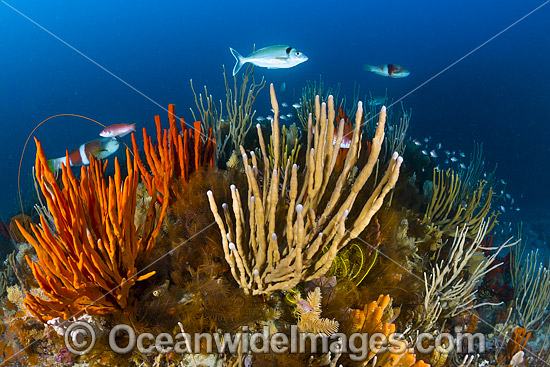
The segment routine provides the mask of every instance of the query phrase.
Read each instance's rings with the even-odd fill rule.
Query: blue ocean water
[[[360,84],[362,92],[378,95],[387,91],[390,98],[403,98],[404,107],[413,109],[410,136],[418,138],[431,137],[430,144],[442,143],[443,149],[471,152],[475,141],[483,144],[488,166],[498,165],[497,175],[507,182],[507,189],[524,215],[546,209],[550,203],[549,181],[550,133],[550,6],[542,1],[420,1],[416,2],[328,1],[227,2],[223,1],[124,1],[0,1],[0,150],[2,159],[0,163],[0,213],[5,219],[18,212],[17,177],[19,160],[27,136],[40,121],[55,114],[70,113],[88,116],[105,124],[133,121],[140,127],[154,128],[153,115],[167,116],[162,108],[174,102],[178,114],[191,121],[190,107],[194,106],[189,80],[200,90],[205,83],[216,98],[225,99],[221,65],[231,70],[235,64],[229,46],[246,55],[254,48],[287,43],[308,55],[309,61],[294,68],[278,70],[256,69],[256,74],[277,85],[286,82],[287,89],[280,99],[293,104],[307,80],[319,80],[320,74],[327,85],[342,84],[342,93],[351,97],[355,83]],[[48,157],[57,157],[85,142],[96,138],[100,128],[91,122],[73,118],[61,118],[49,121],[36,130],[34,136],[41,140]],[[363,70],[363,64],[403,64],[412,74],[404,79],[383,78]],[[29,175],[36,149],[31,139],[22,163],[22,193],[29,196]],[[258,97],[259,114],[269,114],[268,93],[266,88]],[[466,55],[505,29],[503,33],[461,60]],[[514,23],[541,5],[539,9],[507,30]]]

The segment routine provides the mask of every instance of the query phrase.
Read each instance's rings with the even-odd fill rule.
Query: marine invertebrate
[[[199,93],[198,98],[191,79],[191,88],[195,98],[196,107],[205,127],[210,131],[211,129],[217,143],[215,153],[215,161],[227,155],[227,144],[230,142],[233,148],[230,154],[234,151],[239,151],[239,147],[244,144],[244,140],[252,127],[255,113],[252,109],[256,98],[259,93],[265,86],[265,82],[264,77],[257,83],[253,73],[254,67],[248,66],[243,74],[239,83],[236,75],[233,76],[233,88],[231,88],[224,66],[223,72],[226,93],[225,110],[226,108],[227,122],[223,118],[223,105],[220,99],[219,112],[217,105],[214,103],[212,95],[209,95],[206,86],[204,88],[205,97]],[[191,112],[195,120],[197,119],[195,112],[191,108]]]
[[[194,96],[195,103],[200,119],[197,118],[194,109],[189,108],[194,120],[200,120],[205,128],[210,131],[211,128],[216,142],[214,158],[215,162],[225,154],[225,149],[230,137],[228,134],[223,137],[223,128],[222,130],[221,125],[223,110],[223,105],[221,99],[219,102],[219,110],[211,94],[209,94],[206,85],[204,87],[204,98],[202,93],[197,94],[194,87],[192,78],[190,82],[192,92]]]
[[[429,331],[440,316],[447,317],[454,317],[465,311],[488,305],[498,305],[488,302],[475,304],[477,288],[482,278],[493,269],[499,267],[501,263],[494,264],[499,254],[504,249],[515,246],[517,242],[508,241],[497,247],[483,247],[484,241],[490,222],[483,221],[474,239],[468,241],[468,227],[456,228],[454,239],[446,257],[437,257],[429,276],[424,272],[425,285],[424,312],[422,327]],[[470,264],[472,260],[481,249],[493,252],[488,257],[479,260],[474,264]]]
[[[538,261],[538,250],[530,252],[524,259],[522,255],[525,249],[525,245],[522,245],[518,251],[511,251],[511,275],[514,292],[515,306],[517,314],[517,320],[522,327],[529,331],[537,329],[544,316],[550,302],[550,271]]]
[[[392,308],[392,298],[388,295],[380,295],[377,300],[365,304],[363,310],[351,309],[349,323],[351,325],[350,332],[354,333],[359,332],[370,334],[378,333],[385,336],[385,340],[382,340],[380,344],[374,345],[370,345],[368,353],[360,364],[362,366],[372,365],[373,366],[401,366],[405,367],[416,366],[430,366],[421,360],[416,363],[416,355],[410,352],[405,341],[400,341],[401,345],[398,346],[401,351],[394,350],[387,348],[381,352],[381,347],[396,330],[396,326],[393,322],[399,314],[399,309]]]
[[[302,93],[300,99],[300,108],[296,110],[296,114],[303,128],[307,130],[309,113],[313,113],[315,110],[315,104],[316,96],[320,96],[321,102],[328,102],[328,97],[332,95],[334,100],[340,101],[339,96],[341,86],[339,83],[334,87],[325,87],[325,83],[320,78],[318,83],[315,81],[307,81],[306,85],[302,89]]]
[[[137,257],[150,251],[155,244],[168,204],[167,200],[163,203],[159,220],[155,220],[156,213],[155,200],[151,203],[148,217],[140,237],[134,223],[134,214],[136,206],[136,192],[139,180],[137,159],[133,160],[128,150],[126,154],[128,176],[123,180],[118,162],[115,158],[115,175],[107,180],[105,176],[106,165],[92,158],[89,167],[82,167],[80,179],[76,178],[71,170],[63,166],[61,177],[64,187],[59,187],[53,174],[50,170],[40,142],[36,139],[37,151],[35,167],[36,178],[47,201],[48,208],[54,218],[56,233],[52,232],[45,223],[45,218],[41,217],[41,226],[32,224],[32,234],[19,225],[19,229],[29,243],[35,248],[39,261],[33,263],[28,256],[27,260],[40,287],[48,299],[43,299],[27,292],[25,304],[31,314],[43,322],[58,317],[66,319],[82,312],[89,314],[106,314],[127,308],[130,288],[137,282],[151,277],[155,272],[139,275],[135,265]],[[167,188],[167,181],[162,185]]]
[[[13,269],[9,264],[8,262],[4,262],[4,266],[2,270],[1,272],[0,270],[0,297],[2,297],[7,290],[11,283],[11,279],[14,275],[14,273]]]
[[[391,328],[390,325],[394,319],[394,313],[391,305],[392,301],[390,295],[380,295],[376,301],[365,304],[363,310],[355,309],[350,310],[350,320],[352,325],[351,330],[353,332],[365,332],[371,334],[377,332],[384,332],[385,335],[395,331],[395,324]]]
[[[10,277],[15,278],[16,280],[24,291],[28,291],[32,288],[37,286],[37,284],[32,273],[32,271],[26,260],[27,255],[33,260],[37,260],[34,248],[29,243],[18,243],[18,250],[14,251],[10,254],[8,256],[5,262],[6,266],[6,270],[9,270]]]
[[[501,362],[506,362],[512,365],[512,362],[518,353],[522,353],[529,339],[530,339],[531,333],[524,328],[517,326],[512,332],[512,334],[506,346],[506,361]]]
[[[355,180],[353,186],[349,187],[348,179],[359,157],[361,132],[362,104],[358,105],[354,134],[342,171],[338,174],[332,175],[343,134],[343,121],[339,125],[336,141],[334,143],[334,100],[329,96],[327,105],[316,98],[315,125],[311,114],[308,120],[308,132],[305,168],[299,172],[296,163],[289,169],[281,159],[279,120],[279,108],[272,84],[270,90],[272,107],[275,112],[272,127],[274,161],[271,172],[262,131],[258,126],[258,136],[264,162],[258,161],[255,154],[250,153],[251,163],[248,155],[241,148],[248,185],[245,207],[237,186],[231,185],[232,213],[227,204],[222,205],[225,221],[220,214],[212,192],[208,192],[210,207],[221,232],[225,257],[230,266],[233,277],[247,293],[262,294],[291,289],[301,281],[314,279],[326,273],[330,267],[338,251],[363,232],[398,179],[402,159],[395,153],[385,174],[380,180],[368,199],[364,200],[365,193],[363,189],[376,164],[384,137],[385,107],[381,110],[379,122],[368,159]],[[281,190],[280,185],[281,172],[290,170],[290,175],[285,174]],[[258,167],[261,162],[264,166],[262,178]],[[352,223],[346,226],[346,220]],[[353,217],[348,217],[353,210]]]
[[[346,278],[353,282],[357,286],[361,283],[368,274],[376,262],[378,255],[378,251],[372,249],[370,244],[361,246],[356,243],[352,243],[338,253],[329,272],[330,274],[334,274],[339,278]]]
[[[258,84],[253,73],[253,68],[248,68],[242,75],[242,80],[239,86],[237,82],[237,77],[233,75],[233,88],[230,87],[224,66],[224,72],[223,72],[226,91],[226,107],[229,123],[229,135],[233,144],[233,150],[239,151],[240,146],[244,145],[244,140],[253,125],[254,117],[256,111],[252,110],[254,102],[260,91],[264,88],[266,83],[263,77]]]
[[[462,182],[459,175],[450,169],[446,171],[441,171],[436,168],[433,173],[433,194],[430,202],[426,210],[424,221],[431,224],[430,230],[438,230],[449,236],[454,236],[456,227],[468,226],[468,236],[473,239],[480,229],[481,225],[484,220],[488,223],[487,231],[491,230],[495,224],[498,214],[494,212],[489,215],[491,207],[492,193],[491,189],[486,187],[486,182],[482,181],[477,183],[477,188],[472,190],[472,194],[466,194],[472,189]]]
[[[17,223],[19,223],[25,230],[29,231],[31,226],[32,220],[28,215],[23,214],[19,214],[15,216],[10,220],[9,230],[10,238],[14,240],[17,243],[21,243],[25,242],[25,239],[18,228]]]
[[[208,128],[208,136],[203,134],[200,121],[195,121],[193,129],[188,128],[183,118],[179,119],[181,130],[176,126],[176,118],[174,104],[168,106],[169,129],[162,130],[160,116],[155,116],[156,132],[156,142],[147,134],[147,130],[143,127],[144,149],[146,159],[150,172],[145,167],[139,158],[138,147],[133,134],[132,139],[134,154],[145,185],[150,196],[158,191],[161,195],[160,201],[174,197],[174,180],[181,182],[186,182],[191,174],[205,166],[213,166],[216,140],[212,137],[212,129]],[[164,182],[168,182],[168,186],[166,188]]]
[[[379,333],[384,335],[387,337],[395,332],[396,328],[395,324],[393,324],[393,310],[391,307],[391,298],[387,295],[380,295],[377,301],[373,301],[364,305],[363,310],[357,309],[350,310],[350,319],[351,327],[350,331],[353,333],[361,332],[371,335],[375,333]],[[363,364],[364,366],[375,357],[381,346],[381,345],[370,349]]]
[[[309,333],[331,335],[338,331],[339,323],[335,320],[321,318],[321,292],[319,287],[316,287],[314,291],[308,293],[307,300],[302,299],[298,292],[296,299],[295,299],[298,322],[297,326],[300,331]]]
[[[416,355],[407,351],[403,353],[392,353],[388,350],[381,355],[376,357],[376,361],[374,364],[375,367],[430,367],[430,365],[421,360],[416,361]],[[367,366],[364,363],[363,366]]]

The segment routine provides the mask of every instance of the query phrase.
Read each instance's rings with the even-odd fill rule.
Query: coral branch
[[[157,190],[162,196],[158,199],[170,198],[174,180],[187,182],[192,173],[205,166],[214,166],[215,140],[212,136],[212,128],[208,128],[208,136],[203,136],[201,121],[196,121],[193,128],[187,128],[184,118],[180,118],[181,131],[177,126],[174,105],[168,105],[169,129],[162,130],[160,116],[155,116],[157,136],[155,143],[143,127],[144,148],[147,164],[151,171],[147,170],[141,160],[137,157],[138,166],[150,196]],[[138,157],[138,149],[134,136],[132,140],[134,153]],[[164,188],[164,182],[168,182],[168,188]]]
[[[36,177],[55,223],[55,233],[50,230],[45,218],[41,215],[41,225],[32,225],[32,235],[18,223],[19,229],[29,243],[35,248],[39,261],[33,262],[26,258],[40,287],[49,299],[45,300],[28,293],[24,303],[31,313],[43,322],[57,317],[68,318],[82,312],[89,314],[106,314],[125,309],[128,305],[129,291],[135,282],[149,278],[154,272],[139,276],[135,259],[141,254],[146,254],[154,245],[167,208],[166,200],[156,221],[155,192],[149,208],[148,219],[139,233],[134,224],[134,215],[136,204],[136,192],[139,180],[138,163],[126,152],[128,175],[123,181],[119,161],[115,159],[115,175],[106,179],[105,174],[106,165],[91,157],[89,167],[82,167],[80,181],[69,168],[62,167],[63,188],[59,187],[51,171],[40,142],[36,139],[37,151],[35,169]]]
[[[233,277],[247,293],[264,294],[292,288],[302,280],[310,280],[321,276],[328,271],[338,251],[361,233],[381,206],[385,197],[394,186],[398,178],[402,159],[394,153],[386,173],[369,197],[364,201],[365,185],[376,165],[384,137],[385,107],[381,110],[379,122],[368,159],[351,186],[348,179],[359,157],[361,136],[362,103],[358,105],[353,136],[343,169],[332,176],[343,135],[343,121],[338,127],[337,138],[334,142],[334,124],[335,114],[333,98],[322,104],[316,99],[315,124],[310,114],[308,125],[308,145],[305,167],[301,171],[295,163],[290,170],[290,181],[285,178],[282,190],[279,184],[283,172],[288,169],[281,160],[281,135],[279,127],[279,109],[273,86],[271,84],[271,101],[274,114],[272,125],[272,163],[268,162],[263,165],[272,165],[272,170],[264,169],[262,178],[256,165],[260,163],[251,152],[252,166],[247,155],[241,146],[248,186],[245,206],[242,201],[240,190],[235,186],[231,185],[232,211],[227,204],[222,205],[225,221],[220,214],[212,192],[208,192],[211,209],[221,232],[225,257],[231,268]],[[268,157],[262,133],[258,125],[258,134],[263,157]],[[350,218],[351,225],[346,226],[346,220],[354,208],[354,217]]]

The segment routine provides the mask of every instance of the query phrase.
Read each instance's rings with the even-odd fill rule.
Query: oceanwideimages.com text
[[[413,344],[404,334],[394,333],[387,336],[382,333],[355,333],[348,335],[339,332],[329,336],[300,332],[296,325],[291,326],[290,333],[270,333],[270,328],[266,325],[261,331],[251,330],[245,326],[237,333],[178,333],[174,335],[166,332],[155,335],[151,333],[136,333],[130,325],[120,324],[111,329],[108,336],[109,347],[116,353],[126,354],[136,350],[143,354],[164,353],[193,354],[201,353],[258,354],[274,353],[278,354],[293,353],[337,353],[348,354],[353,361],[364,361],[371,352],[378,354],[387,352],[398,354],[416,351],[428,355],[435,349],[442,353],[449,353],[452,349],[462,354],[483,353],[485,349],[485,336],[481,333],[452,335],[444,333],[435,336],[429,333],[417,335]],[[92,351],[97,339],[94,329],[88,324],[83,322],[75,322],[65,332],[65,343],[68,350],[75,354],[82,355]]]

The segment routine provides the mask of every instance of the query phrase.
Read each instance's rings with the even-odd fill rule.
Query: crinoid
[[[337,332],[340,324],[335,320],[321,318],[321,292],[319,287],[316,287],[314,291],[308,293],[307,300],[302,299],[299,293],[296,298],[296,310],[298,314],[298,329],[302,332],[307,332],[317,334],[331,335]]]

